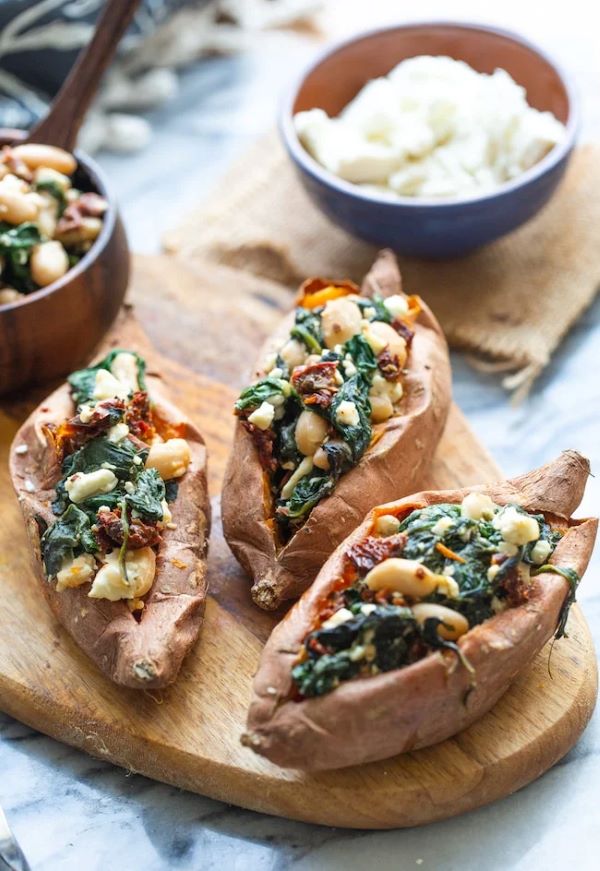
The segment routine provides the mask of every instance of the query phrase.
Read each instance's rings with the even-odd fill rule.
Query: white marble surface
[[[76,752],[0,715],[0,801],[35,870],[66,871],[188,869],[362,869],[447,869],[451,871],[528,871],[565,865],[585,871],[597,868],[600,837],[597,784],[600,779],[600,715],[595,716],[580,742],[560,764],[535,783],[510,798],[461,817],[419,829],[382,833],[348,832],[275,819],[233,808],[134,776]],[[160,234],[214,185],[229,161],[272,121],[276,99],[284,82],[315,48],[299,37],[269,34],[243,57],[209,60],[185,75],[179,100],[154,115],[155,140],[146,153],[132,158],[105,156],[100,159],[118,185],[132,242],[137,250],[156,251]],[[495,379],[475,374],[457,354],[454,358],[455,396],[475,429],[506,473],[517,473],[547,460],[565,447],[576,447],[590,457],[596,470],[600,469],[599,377],[600,303],[596,303],[576,326],[525,404],[513,410]],[[561,9],[509,2],[489,18],[522,30],[557,51],[575,74],[584,93],[587,135],[600,135],[594,28],[585,4],[575,0],[568,20]],[[343,31],[394,17],[395,3],[372,0],[367,22],[363,4],[344,0],[332,24]],[[597,558],[581,589],[580,599],[600,649],[600,601]],[[600,477],[592,480],[582,509],[590,514],[600,507]],[[481,17],[478,3],[460,0],[452,11],[458,18]],[[420,16],[448,16],[443,3],[421,3]]]

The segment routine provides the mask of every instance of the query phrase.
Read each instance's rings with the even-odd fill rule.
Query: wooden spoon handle
[[[72,151],[75,146],[78,132],[98,88],[102,76],[112,59],[120,40],[134,16],[141,0],[107,0],[97,23],[93,37],[89,43],[80,53],[66,80],[56,96],[46,117],[36,124],[29,133],[25,141],[53,145]]]

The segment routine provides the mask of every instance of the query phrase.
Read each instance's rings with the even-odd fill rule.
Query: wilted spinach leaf
[[[291,519],[296,519],[305,515],[323,498],[333,491],[335,484],[334,480],[324,471],[316,470],[314,474],[309,474],[299,480],[286,504],[287,516]]]
[[[267,376],[244,390],[235,404],[236,410],[243,410],[258,407],[271,396],[278,395],[291,395],[291,389],[287,381],[277,378]]]
[[[64,559],[72,559],[82,552],[93,553],[98,550],[97,542],[91,530],[91,524],[86,514],[74,505],[70,505],[63,515],[50,527],[46,531],[42,537],[41,542],[43,561],[48,577],[54,577],[61,568]]]
[[[374,353],[370,345],[362,334],[357,334],[349,339],[344,345],[344,352],[350,354],[359,373],[365,378],[370,380],[374,371],[377,367],[377,361]]]
[[[309,352],[314,353],[320,353],[323,345],[320,316],[315,310],[310,310],[302,308],[297,308],[295,316],[295,324],[290,333],[291,337],[297,339],[303,343]]]
[[[125,495],[125,501],[130,508],[146,519],[161,520],[164,514],[162,502],[165,498],[165,485],[156,469],[151,468],[142,470],[137,480],[134,493]]]
[[[371,308],[375,310],[375,314],[372,314],[369,319],[372,321],[378,320],[388,323],[392,323],[393,317],[385,305],[382,297],[378,295],[375,295],[371,298],[367,298],[361,299],[358,303],[364,315],[364,309]]]
[[[67,378],[71,389],[73,399],[77,407],[86,404],[94,404],[94,392],[96,376],[99,369],[111,370],[111,366],[116,356],[121,353],[131,353],[136,357],[139,389],[146,390],[145,377],[145,371],[146,365],[144,359],[134,352],[123,349],[114,349],[104,359],[94,366],[75,371]]]
[[[372,431],[371,418],[371,407],[368,395],[369,383],[359,372],[345,381],[336,394],[329,409],[331,423],[338,431],[351,450],[354,464],[358,462],[366,450],[370,443]],[[337,410],[343,401],[353,402],[357,409],[359,418],[358,424],[354,425],[345,424],[338,421],[337,416]]]
[[[29,260],[32,248],[42,240],[38,227],[30,221],[17,226],[13,226],[5,222],[0,222],[0,254],[4,259],[4,265],[2,276],[4,282],[22,293],[29,293],[37,288],[31,277],[29,266]]]
[[[57,201],[57,212],[59,219],[63,214],[67,205],[64,191],[56,181],[50,179],[46,180],[35,182],[35,189],[38,191],[43,191],[48,193]]]

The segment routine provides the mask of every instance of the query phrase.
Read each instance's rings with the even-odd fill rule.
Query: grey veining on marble
[[[464,816],[420,829],[380,833],[340,831],[262,816],[164,786],[87,757],[0,715],[0,802],[34,869],[49,871],[158,871],[162,869],[252,869],[341,869],[483,871],[539,871],[564,865],[586,871],[597,868],[600,845],[600,816],[597,785],[600,781],[600,717],[596,715],[578,745],[552,771],[514,796]],[[135,157],[100,156],[119,190],[133,247],[141,251],[157,251],[159,236],[213,187],[231,159],[273,122],[275,102],[291,72],[315,49],[298,36],[275,34],[264,36],[254,48],[240,57],[207,61],[184,75],[179,99],[151,117],[157,136],[148,151]],[[496,378],[475,373],[459,355],[453,355],[455,396],[475,430],[508,475],[545,462],[564,447],[576,447],[591,458],[594,469],[600,470],[600,301],[594,304],[572,331],[525,404],[513,410]],[[600,649],[599,557],[581,588],[580,600]],[[591,479],[582,512],[593,513],[600,505],[600,479]],[[569,34],[567,59],[578,70],[576,31]],[[518,4],[512,1],[513,27],[519,27]],[[456,3],[470,15],[473,2]]]

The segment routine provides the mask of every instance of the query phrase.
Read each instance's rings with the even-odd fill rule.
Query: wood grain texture
[[[540,775],[564,755],[580,735],[591,714],[597,691],[595,656],[586,623],[577,607],[572,612],[568,638],[543,652],[488,715],[466,731],[441,745],[362,767],[311,775],[277,769],[239,744],[260,649],[278,616],[257,610],[250,600],[248,581],[230,555],[220,533],[217,496],[233,429],[232,388],[254,355],[244,356],[252,331],[240,330],[240,357],[225,325],[228,317],[245,319],[245,306],[260,320],[245,288],[223,284],[224,273],[212,274],[159,258],[139,260],[133,299],[143,299],[138,311],[145,325],[167,347],[171,319],[178,324],[177,340],[168,349],[197,370],[215,368],[218,354],[227,351],[226,385],[167,358],[152,359],[161,366],[174,401],[193,418],[207,441],[215,518],[209,558],[210,593],[201,640],[184,664],[178,682],[158,695],[119,688],[101,676],[52,617],[33,578],[23,524],[6,471],[8,445],[38,395],[0,406],[0,589],[6,630],[0,634],[0,707],[17,718],[65,742],[131,770],[213,797],[260,811],[330,825],[379,828],[413,825],[453,815],[504,796]],[[500,474],[455,407],[424,486],[451,487],[492,480]],[[220,287],[224,310],[218,332],[224,340],[198,340],[199,327],[219,300],[213,294]],[[266,322],[276,317],[277,304],[262,303]],[[254,340],[258,343],[269,323],[261,323]],[[162,323],[148,312],[165,312]]]

